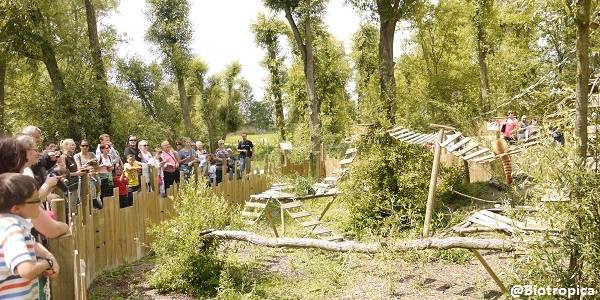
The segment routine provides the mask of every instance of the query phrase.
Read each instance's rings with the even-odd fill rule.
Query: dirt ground
[[[399,254],[374,255],[329,253],[316,250],[293,250],[267,249],[241,243],[231,242],[227,251],[229,255],[250,266],[250,275],[245,279],[250,287],[240,291],[240,298],[257,299],[497,299],[501,298],[500,290],[476,259],[460,264],[440,260],[430,261]],[[152,259],[145,259],[101,276],[90,289],[90,299],[194,299],[185,295],[160,295],[157,291],[150,288],[146,280],[146,275],[151,272],[154,265]],[[511,259],[502,254],[492,254],[483,256],[502,279],[509,267]],[[206,299],[220,299],[218,295]]]

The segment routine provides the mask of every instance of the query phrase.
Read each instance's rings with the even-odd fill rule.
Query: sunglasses
[[[82,145],[79,146],[81,147],[88,147],[90,146],[86,144],[82,144]]]
[[[40,198],[36,198],[35,200],[29,201],[25,201],[25,204],[38,204],[42,202]]]

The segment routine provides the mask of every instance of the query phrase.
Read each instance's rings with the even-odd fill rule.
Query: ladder
[[[293,219],[303,228],[308,231],[307,235],[313,234],[320,239],[331,241],[339,241],[343,240],[343,237],[335,233],[330,229],[323,225],[320,220],[315,220],[310,212],[303,208],[302,203],[293,199],[280,199],[276,200],[279,204],[283,216],[284,212],[288,214]]]

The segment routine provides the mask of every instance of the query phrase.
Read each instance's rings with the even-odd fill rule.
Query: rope
[[[479,198],[465,194],[459,192],[454,190],[451,186],[449,190],[450,191],[454,193],[462,196],[465,197],[478,201],[489,203],[503,203],[500,201],[495,201],[487,200]]]

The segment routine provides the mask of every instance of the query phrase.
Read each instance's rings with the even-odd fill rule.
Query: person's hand
[[[48,259],[52,260],[53,264],[52,269],[47,270],[42,273],[43,275],[44,276],[52,278],[57,278],[60,270],[60,267],[57,261],[54,257],[51,257]]]
[[[62,179],[63,176],[48,176],[45,181],[45,183],[49,188],[56,186],[56,185],[60,179]]]

